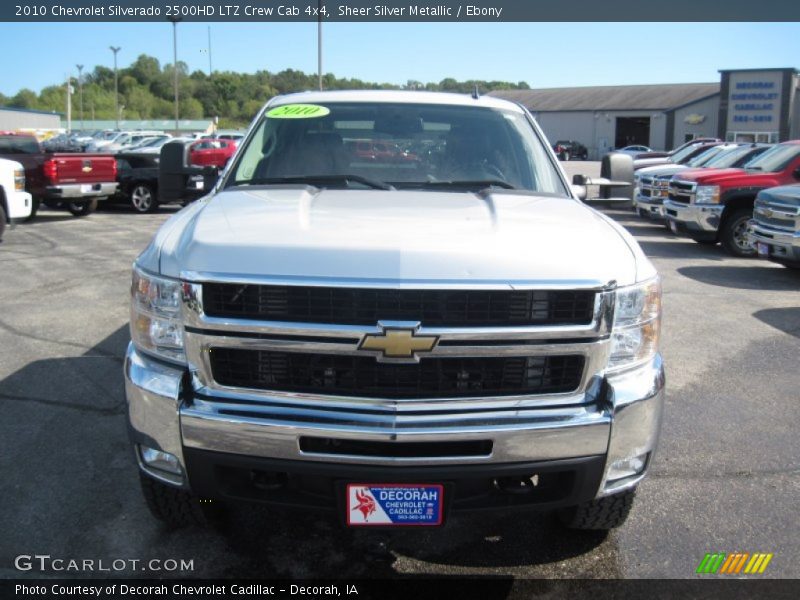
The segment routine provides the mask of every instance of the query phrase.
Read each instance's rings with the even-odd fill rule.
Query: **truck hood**
[[[604,285],[613,280],[622,285],[636,282],[638,265],[648,276],[652,268],[631,236],[608,218],[572,199],[530,195],[496,194],[481,196],[471,193],[367,190],[320,190],[299,187],[222,191],[175,215],[173,224],[167,222],[149,251],[150,259],[157,249],[160,273],[175,277],[189,273],[223,274],[227,276],[349,280],[366,280],[413,284],[426,282],[503,283],[548,282],[575,285]]]
[[[775,187],[763,190],[758,195],[758,199],[772,203],[794,206],[800,206],[800,184],[798,185],[791,185]]]
[[[743,169],[733,168],[727,168],[728,169],[693,170],[689,172],[681,173],[677,178],[682,180],[696,182],[701,185],[719,185],[723,187],[733,185],[737,187],[762,187],[770,185],[780,175],[773,173],[765,173],[757,171],[747,171]]]
[[[684,165],[678,165],[670,164],[668,165],[662,165],[643,168],[637,170],[636,174],[640,176],[657,177],[661,177],[674,174],[689,168]]]

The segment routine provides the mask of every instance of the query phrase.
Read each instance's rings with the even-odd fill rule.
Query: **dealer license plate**
[[[769,257],[769,245],[761,242],[756,242],[756,247],[758,255],[762,257]]]
[[[439,484],[347,484],[346,518],[348,526],[436,526],[442,524],[443,500],[443,486]]]
[[[92,185],[88,184],[81,184],[80,189],[81,193],[87,193],[92,191],[93,187]]]

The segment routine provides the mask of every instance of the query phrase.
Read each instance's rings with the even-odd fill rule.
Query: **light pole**
[[[115,111],[116,129],[119,130],[119,110],[118,87],[118,82],[117,59],[117,53],[122,49],[120,47],[109,46],[110,50],[114,53],[114,79],[115,101]]]
[[[85,65],[79,64],[76,66],[79,72],[78,82],[79,88],[79,106],[80,112],[81,130],[84,130],[84,119],[83,104],[82,81],[82,71]]]
[[[318,85],[320,92],[323,88],[322,73],[322,16],[321,12],[322,4],[322,0],[318,0],[318,32],[318,41]]]
[[[179,129],[179,98],[178,75],[177,52],[177,23],[181,21],[181,17],[175,16],[174,15],[166,18],[173,24],[173,44],[174,58],[173,62],[174,80],[174,100],[175,122],[175,133],[177,136]]]

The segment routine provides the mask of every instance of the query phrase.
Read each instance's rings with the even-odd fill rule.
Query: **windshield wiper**
[[[445,188],[449,187],[462,188],[475,188],[482,189],[496,187],[507,189],[517,189],[514,185],[503,180],[495,179],[488,179],[484,180],[450,180],[426,182],[421,184],[422,187]]]
[[[292,184],[305,183],[322,186],[342,184],[346,186],[351,182],[358,183],[370,188],[388,191],[395,190],[395,188],[387,183],[358,175],[350,174],[342,175],[311,175],[280,177],[259,178],[235,182],[235,185],[258,185],[281,184]]]

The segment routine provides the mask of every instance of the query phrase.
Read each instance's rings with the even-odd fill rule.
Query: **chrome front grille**
[[[754,218],[757,224],[768,227],[772,229],[791,234],[800,230],[800,207],[792,205],[766,201],[760,198],[755,201],[754,212]]]
[[[670,182],[668,196],[671,201],[684,204],[689,204],[694,202],[696,184],[690,182],[676,181],[674,180]]]
[[[615,293],[607,286],[538,289],[535,285],[519,286],[528,298],[569,298],[572,320],[555,324],[430,325],[423,318],[389,322],[381,318],[370,324],[300,322],[285,320],[209,315],[204,304],[207,298],[205,278],[214,281],[214,275],[194,276],[184,287],[183,304],[186,352],[192,374],[195,400],[192,411],[285,423],[336,423],[340,426],[372,429],[454,427],[467,424],[494,427],[543,418],[541,410],[563,411],[566,419],[578,406],[582,412],[599,401],[600,379],[607,364]],[[420,337],[437,339],[433,347],[402,360],[378,356],[360,349],[364,339],[397,327],[413,329]],[[424,289],[441,297],[457,290],[464,299],[464,289]],[[262,288],[273,282],[245,281],[234,285]],[[588,310],[574,310],[575,298],[588,298]],[[498,285],[495,289],[479,291],[509,291],[509,286]],[[376,286],[376,291],[384,293],[391,288]],[[281,310],[294,316],[293,308]]]

